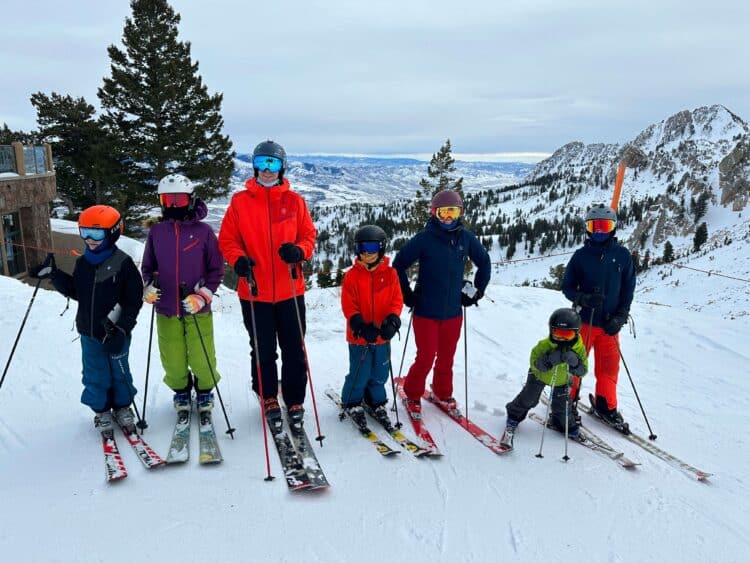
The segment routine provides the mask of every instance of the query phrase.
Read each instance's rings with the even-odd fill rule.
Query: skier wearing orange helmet
[[[77,259],[72,275],[57,269],[53,255],[49,255],[44,263],[30,270],[30,276],[37,278],[50,279],[56,290],[65,296],[78,301],[76,324],[82,347],[83,381],[84,389],[80,400],[95,412],[95,426],[102,432],[112,431],[113,417],[125,428],[134,427],[134,416],[130,408],[136,393],[128,363],[130,339],[142,302],[142,279],[132,259],[115,245],[123,230],[123,221],[119,211],[107,205],[95,205],[83,211],[78,219],[79,233],[86,244],[85,254]]]

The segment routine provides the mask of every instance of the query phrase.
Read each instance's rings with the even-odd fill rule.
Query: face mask
[[[189,208],[187,207],[171,207],[163,208],[163,216],[168,219],[171,219],[177,221],[187,218],[189,212]]]
[[[608,240],[612,235],[611,231],[610,233],[590,233],[590,235],[589,235],[593,241],[598,242],[604,242]]]

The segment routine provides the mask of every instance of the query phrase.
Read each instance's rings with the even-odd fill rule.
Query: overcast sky
[[[721,103],[747,121],[750,117],[750,3],[746,1],[622,1],[440,0],[322,0],[258,2],[243,0],[172,0],[172,7],[181,14],[180,39],[192,42],[192,55],[210,92],[224,93],[225,130],[238,152],[247,152],[266,136],[279,141],[292,153],[337,153],[400,154],[433,152],[449,137],[456,153],[551,152],[568,141],[625,142],[650,124],[683,109]],[[81,96],[98,106],[96,91],[109,71],[108,44],[121,45],[122,28],[131,8],[126,0],[45,1],[4,3],[0,11],[0,122],[24,131],[36,126],[30,94],[39,91]]]

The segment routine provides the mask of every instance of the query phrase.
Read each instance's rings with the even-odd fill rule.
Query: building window
[[[2,214],[2,228],[0,228],[0,234],[2,234],[2,240],[5,262],[2,269],[6,275],[14,276],[23,272],[26,270],[26,263],[22,243],[21,226],[18,212]]]

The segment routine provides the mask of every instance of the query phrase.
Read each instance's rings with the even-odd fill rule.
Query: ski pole
[[[554,388],[555,383],[559,364],[555,368],[550,386],[551,386],[550,400],[547,406],[541,438],[540,446],[539,451],[534,457],[540,458],[544,457],[542,453],[545,433],[549,419],[550,411],[551,407]]]
[[[399,370],[398,375],[398,379],[401,380],[403,366],[405,355],[406,349],[408,342],[412,324],[413,314],[413,309],[409,309],[409,320],[401,358]],[[391,410],[397,412],[396,401],[396,397],[394,393],[394,405]]]
[[[252,266],[250,266],[250,273],[247,278],[248,285],[251,293],[250,305],[253,348],[255,353],[256,368],[260,398],[259,400],[261,413],[265,454],[267,470],[267,476],[263,479],[270,482],[276,478],[271,474],[269,451],[267,436],[267,426],[264,401],[263,382],[260,358],[260,353],[257,336],[257,329],[255,311],[253,297],[257,296],[258,291]]]
[[[564,454],[563,459],[566,463],[570,459],[568,455],[569,429],[569,420],[571,403],[570,390],[570,385],[571,377],[569,373],[567,373],[567,366],[566,368],[566,386],[565,390],[566,394],[565,427],[565,437]],[[551,399],[550,402],[551,405]]]
[[[146,414],[147,396],[149,381],[151,354],[155,313],[155,304],[152,309],[150,324],[150,329],[147,356],[147,362],[144,387],[143,405],[142,410],[143,415],[142,419],[138,422],[137,426],[141,429],[141,434],[148,426],[146,419]]]
[[[200,340],[201,345],[212,379],[223,413],[227,427],[226,433],[233,439],[233,435],[236,430],[232,428],[228,416],[221,394],[211,362],[198,322],[197,318],[195,314],[187,314],[193,319],[195,328]],[[183,282],[180,293],[185,297],[187,292]]]
[[[316,401],[307,350],[305,340],[304,330],[301,318],[300,309],[297,299],[297,295],[294,281],[297,277],[296,265],[288,264],[288,269],[290,277],[290,281],[298,326],[305,362],[311,397],[318,435],[315,439],[319,442],[321,447],[323,446],[323,441],[325,437],[321,432]]]
[[[465,416],[468,420],[469,414],[468,384],[468,345],[467,338],[468,340],[467,323],[467,308],[465,305],[463,308],[464,317],[463,321],[464,329],[464,356],[465,388],[465,392],[466,412]]]
[[[658,435],[655,435],[651,427],[646,414],[635,385],[628,368],[621,350],[618,337],[615,340],[621,360],[625,369],[631,385],[649,431],[649,440],[656,440]]]
[[[0,387],[1,389],[4,381],[15,351],[29,314],[42,280],[42,278],[38,278],[37,282],[23,319],[11,350],[10,354],[3,371],[2,376],[0,379]]]
[[[396,411],[395,412],[396,420],[395,428],[399,429],[402,427],[402,423],[400,423],[398,410],[397,403],[397,395],[394,377],[393,372],[393,368],[391,360],[391,344],[389,340],[387,343],[388,347],[389,367],[391,381],[392,387],[393,401],[394,405],[392,410]]]

